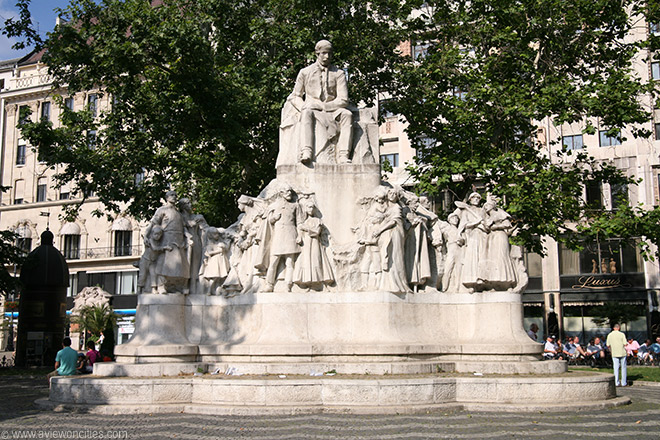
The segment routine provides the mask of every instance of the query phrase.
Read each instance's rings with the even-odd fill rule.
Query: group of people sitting
[[[62,342],[63,349],[56,354],[55,370],[47,375],[48,379],[57,376],[69,376],[79,374],[89,374],[93,372],[93,364],[104,360],[100,352],[96,348],[95,342],[89,339],[86,344],[87,352],[81,353],[71,347],[71,338],[65,337]]]
[[[543,358],[547,360],[552,359],[560,360],[593,362],[597,364],[604,363],[610,355],[608,349],[603,340],[599,337],[595,337],[590,339],[588,344],[584,348],[580,343],[579,336],[570,336],[566,337],[563,343],[557,341],[555,336],[551,335],[546,338],[544,346]],[[659,336],[653,344],[649,338],[641,345],[632,338],[627,338],[626,350],[628,363],[636,362],[642,364],[650,364],[656,361],[660,360],[660,338]]]

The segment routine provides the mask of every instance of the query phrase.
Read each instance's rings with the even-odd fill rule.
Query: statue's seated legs
[[[324,126],[327,132],[327,139],[333,139],[339,131],[339,138],[337,142],[337,163],[350,163],[349,155],[351,143],[352,125],[352,112],[348,109],[342,108],[336,110],[332,113],[315,110],[306,109],[301,112],[301,122],[303,127],[302,134],[302,143],[299,160],[303,163],[308,163],[313,159],[313,155],[315,140],[315,124],[320,123]]]

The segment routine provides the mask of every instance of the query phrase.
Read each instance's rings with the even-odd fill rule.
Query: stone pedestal
[[[322,215],[323,222],[330,232],[332,241],[340,244],[354,242],[355,238],[351,228],[359,224],[365,213],[361,208],[359,200],[363,198],[372,196],[380,184],[380,167],[379,163],[371,164],[348,164],[340,165],[312,163],[308,166],[299,163],[295,165],[283,165],[277,167],[277,181],[289,184],[296,189],[314,193],[314,198]]]
[[[216,296],[142,295],[138,307],[139,318],[135,335],[128,344],[118,346],[116,352],[119,363],[169,362],[173,359],[211,363],[227,362],[238,363],[264,362],[273,364],[300,363],[362,363],[371,365],[386,362],[433,362],[451,371],[466,371],[461,365],[472,365],[473,371],[495,372],[506,363],[517,362],[537,363],[543,346],[530,340],[522,327],[522,305],[519,294],[504,292],[475,293],[471,295],[437,292],[397,295],[387,292],[301,292],[271,293],[241,295],[230,298]]]

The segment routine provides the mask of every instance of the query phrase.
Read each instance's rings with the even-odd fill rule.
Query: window
[[[97,130],[89,130],[87,133],[87,142],[88,146],[91,150],[96,148],[97,140]]]
[[[128,230],[115,230],[114,253],[115,256],[130,256],[132,248],[132,231]]]
[[[660,33],[660,23],[649,23],[649,30],[650,34],[656,35]]]
[[[96,94],[92,94],[88,95],[88,107],[93,117],[97,117],[98,111],[97,105],[98,103],[98,95]]]
[[[63,252],[65,259],[80,259],[80,235],[64,235],[64,252]]]
[[[465,101],[467,98],[467,91],[460,87],[454,87],[453,91],[453,95],[459,99],[463,101]]]
[[[420,43],[413,45],[412,51],[413,53],[413,59],[415,60],[419,60],[424,58],[428,55],[428,51],[430,47],[430,43]]]
[[[75,274],[69,274],[69,285],[67,288],[67,297],[73,297],[78,294],[78,275],[77,273]]]
[[[566,136],[562,137],[562,141],[563,145],[566,150],[579,150],[583,148],[583,134],[575,135]]]
[[[20,249],[26,254],[30,252],[31,250],[32,245],[32,241],[31,237],[19,237],[16,242],[16,246]]]
[[[657,80],[660,79],[660,62],[654,62],[652,63],[651,64],[651,76],[653,80]]]
[[[380,155],[380,159],[381,169],[387,161],[392,167],[398,167],[399,165],[399,156],[398,152],[393,154],[388,154]]]
[[[606,240],[599,242],[593,242],[585,243],[582,251],[577,252],[569,249],[560,244],[560,275],[601,274],[628,273],[638,273],[642,272],[643,262],[638,246],[632,246],[619,240]]]
[[[29,106],[25,105],[23,105],[19,107],[19,118],[18,125],[22,125],[26,123],[31,122],[30,117],[30,111]]]
[[[602,187],[600,181],[590,180],[586,185],[586,201],[590,208],[595,209],[602,209],[603,205],[602,196]]]
[[[66,97],[64,101],[64,105],[66,109],[73,111],[74,107],[74,98],[72,97]]]
[[[24,184],[25,184],[24,180],[20,179],[15,181],[14,188],[14,204],[22,204],[24,199]]]
[[[660,140],[660,123],[655,123],[655,140]]]
[[[25,143],[20,143],[25,141],[20,141],[17,147],[16,160],[16,165],[24,165],[26,162],[26,153],[27,147]]]
[[[619,145],[621,144],[621,140],[617,137],[612,137],[608,135],[607,134],[607,130],[601,130],[599,131],[600,141],[600,146],[602,147]]]
[[[88,273],[88,286],[97,286],[101,288],[107,292],[111,294],[115,294],[116,280],[116,272],[108,272],[100,273]]]
[[[38,179],[37,190],[36,200],[37,202],[41,202],[46,201],[47,187],[47,177],[43,177]]]
[[[129,271],[127,272],[117,272],[116,277],[116,289],[115,294],[118,295],[136,294],[136,288],[138,272],[136,271]]]
[[[628,204],[628,186],[625,184],[618,185],[611,185],[611,205],[613,211]]]
[[[50,121],[51,107],[51,103],[49,102],[43,102],[41,106],[41,120]]]
[[[59,190],[60,194],[59,195],[59,199],[62,200],[66,200],[70,199],[71,195],[70,184],[66,184],[61,186]]]

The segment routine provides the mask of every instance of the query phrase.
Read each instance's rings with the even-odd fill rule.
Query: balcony
[[[63,254],[67,260],[83,260],[104,259],[120,257],[139,257],[142,253],[142,245],[136,245],[134,246],[100,247],[96,248],[79,249],[64,249]]]

